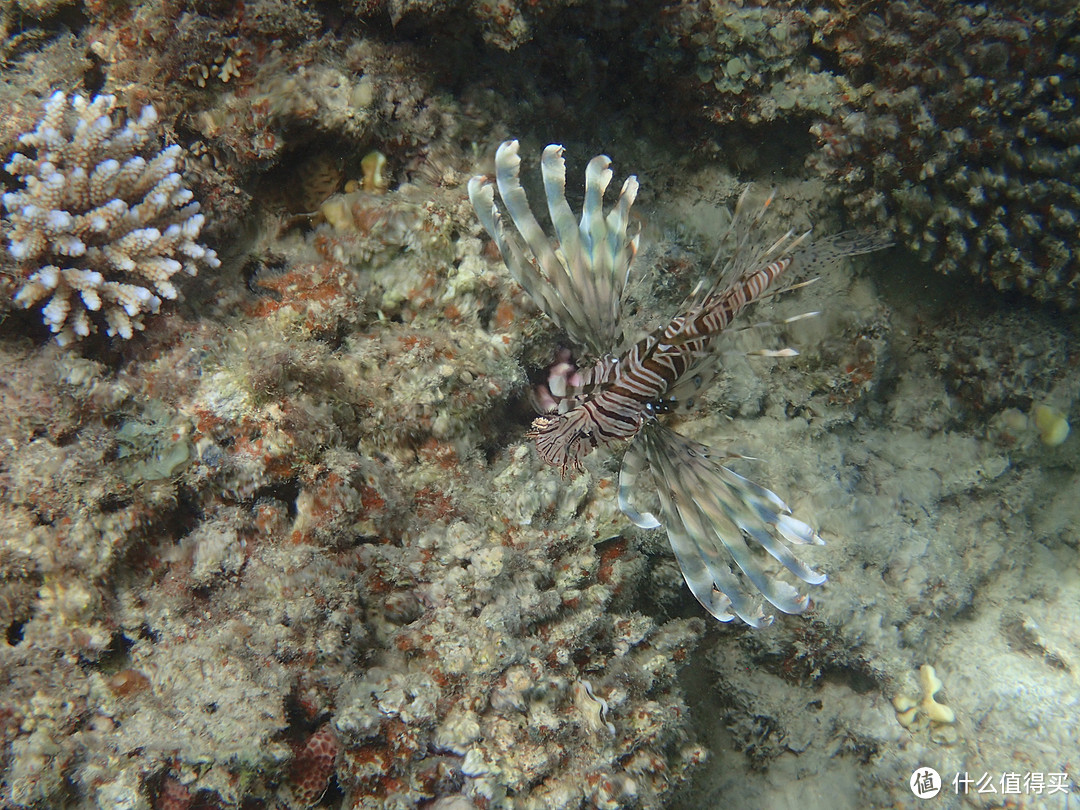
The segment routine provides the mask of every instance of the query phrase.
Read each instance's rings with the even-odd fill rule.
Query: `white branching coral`
[[[171,279],[180,269],[194,277],[200,264],[216,268],[220,263],[214,251],[196,242],[205,219],[178,171],[183,150],[175,144],[162,149],[155,109],[146,105],[136,121],[115,119],[116,97],[107,95],[87,97],[56,92],[45,103],[44,115],[33,132],[24,133],[4,170],[22,182],[24,188],[3,193],[4,223],[9,255],[17,263],[22,284],[13,301],[25,309],[44,301],[42,316],[62,346],[97,331],[89,313],[101,313],[108,334],[129,338],[143,327],[143,314],[157,312],[162,298],[175,299],[178,293]]]

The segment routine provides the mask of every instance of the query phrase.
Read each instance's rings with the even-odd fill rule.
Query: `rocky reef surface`
[[[1075,95],[1075,24],[1046,29],[1054,3],[1033,4],[1021,15],[992,3],[957,9],[916,1],[865,14],[848,4],[632,3],[618,16],[596,4],[538,3],[33,2],[0,1],[0,150],[7,160],[53,93],[110,94],[130,119],[152,102],[165,140],[183,147],[183,177],[206,218],[199,237],[222,261],[189,279],[127,340],[96,332],[59,347],[39,312],[15,302],[30,270],[8,254],[0,262],[0,804],[18,808],[501,807],[916,806],[908,778],[925,765],[944,775],[945,806],[1000,806],[1007,800],[1063,802],[1076,735],[1080,592],[1077,436],[1068,433],[1080,386],[1075,320],[1034,300],[1073,306],[1077,268],[1063,235],[1075,185],[1076,133],[1063,105]],[[806,617],[783,617],[765,631],[713,624],[686,591],[662,533],[634,530],[616,509],[617,458],[594,456],[577,476],[546,467],[522,437],[532,415],[527,393],[563,345],[502,267],[467,203],[464,185],[510,133],[536,147],[564,142],[573,176],[601,150],[642,181],[644,279],[631,290],[640,319],[675,307],[710,258],[724,207],[750,179],[777,186],[776,208],[796,227],[893,230],[898,247],[832,269],[814,284],[764,302],[743,325],[821,311],[782,328],[732,332],[721,382],[681,433],[747,455],[746,471],[784,497],[828,542],[808,561],[830,575]],[[951,97],[971,107],[968,138],[948,116]],[[795,345],[799,358],[766,361],[747,350]],[[932,49],[906,47],[941,17]],[[978,268],[1011,298],[953,268]],[[950,783],[956,773],[974,779],[965,798]]]

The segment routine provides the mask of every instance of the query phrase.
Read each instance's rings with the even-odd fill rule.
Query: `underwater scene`
[[[634,810],[1080,807],[1080,3],[1060,1],[820,0],[0,0],[0,808],[15,810]]]

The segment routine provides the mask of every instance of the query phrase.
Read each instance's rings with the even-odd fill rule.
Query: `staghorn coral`
[[[130,338],[135,330],[143,330],[143,315],[158,312],[162,298],[176,299],[178,292],[171,278],[181,270],[194,277],[200,263],[211,268],[220,265],[214,251],[195,242],[205,221],[178,171],[182,149],[174,144],[158,151],[157,115],[152,106],[144,107],[140,117],[122,123],[113,116],[117,98],[105,95],[92,98],[55,92],[45,104],[44,113],[35,130],[18,138],[22,150],[14,153],[4,168],[22,182],[23,188],[3,194],[4,220],[9,253],[23,282],[13,300],[24,309],[44,301],[42,316],[62,346],[83,338],[97,330],[89,313],[100,312],[109,335]]]

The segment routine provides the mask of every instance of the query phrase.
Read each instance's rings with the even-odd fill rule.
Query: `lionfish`
[[[637,526],[648,529],[664,526],[686,582],[696,599],[720,622],[738,618],[757,628],[771,623],[773,616],[765,616],[758,593],[785,614],[801,614],[810,600],[785,581],[768,576],[750,545],[759,545],[800,580],[815,586],[827,578],[798,559],[788,545],[824,544],[813,527],[795,517],[777,494],[737,474],[725,464],[743,456],[721,452],[683,437],[657,419],[662,414],[694,408],[697,398],[720,371],[713,343],[743,309],[756,300],[783,274],[888,246],[882,238],[846,233],[815,243],[791,230],[773,241],[764,240],[762,224],[772,196],[756,207],[746,192],[740,197],[720,245],[731,250],[719,272],[717,259],[667,324],[638,340],[627,340],[620,322],[625,292],[641,234],[629,234],[629,213],[639,187],[635,175],[626,178],[614,207],[604,216],[604,195],[613,174],[608,156],[595,156],[586,166],[584,206],[578,223],[566,199],[563,147],[553,144],[543,150],[541,167],[550,220],[556,239],[549,239],[530,208],[519,178],[519,143],[511,139],[497,149],[495,183],[514,230],[506,228],[490,182],[483,175],[470,179],[469,198],[482,225],[496,244],[511,275],[572,342],[598,360],[582,369],[571,365],[551,377],[550,412],[536,418],[529,433],[543,459],[562,468],[581,468],[582,459],[597,448],[628,439],[619,477],[618,497],[621,510]],[[655,491],[661,517],[636,509],[631,500],[641,486]],[[790,356],[796,353],[788,349],[760,354]]]

